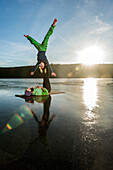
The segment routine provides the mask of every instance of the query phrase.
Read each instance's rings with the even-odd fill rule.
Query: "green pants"
[[[36,47],[38,51],[47,51],[47,47],[49,38],[52,34],[55,27],[56,26],[51,25],[50,29],[49,30],[44,38],[44,39],[41,44],[39,43],[31,37],[29,35],[27,38],[31,43],[32,44]]]

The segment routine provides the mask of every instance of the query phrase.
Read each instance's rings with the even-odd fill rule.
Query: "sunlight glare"
[[[87,109],[92,110],[96,105],[97,107],[97,98],[98,100],[97,91],[97,80],[93,78],[88,78],[84,80],[83,93],[83,95],[84,103],[87,108]]]
[[[84,123],[86,126],[90,126],[90,127],[95,124],[97,123],[96,120],[98,117],[98,115],[96,113],[95,108],[99,106],[97,105],[98,99],[98,94],[97,83],[97,79],[91,78],[86,78],[88,79],[84,79],[83,93],[83,97],[85,108],[86,106],[86,111],[84,117],[83,116],[84,122]]]
[[[80,63],[88,65],[99,64],[103,63],[104,51],[98,46],[91,46],[89,47],[84,49],[78,52],[78,63]]]

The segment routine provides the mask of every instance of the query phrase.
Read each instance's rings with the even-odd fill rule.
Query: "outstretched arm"
[[[39,122],[38,118],[37,117],[33,111],[31,109],[31,112],[37,122]]]
[[[47,59],[47,65],[49,68],[51,72],[51,75],[56,77],[56,73],[54,73],[54,72]]]
[[[49,126],[52,121],[54,117],[55,119],[55,116],[57,115],[53,114],[48,122],[48,124]]]
[[[31,73],[30,71],[30,75],[34,75],[34,73],[35,73],[37,69],[40,64],[41,63],[36,62],[38,63],[36,64],[34,69]]]

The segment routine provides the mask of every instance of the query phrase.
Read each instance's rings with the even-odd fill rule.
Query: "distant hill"
[[[89,77],[100,78],[113,78],[113,64],[98,64],[90,66],[88,66],[80,64],[51,64],[52,67],[54,71],[57,75],[56,79],[57,78],[85,78]],[[30,73],[34,68],[36,66],[22,66],[20,67],[0,67],[0,78],[41,78],[42,76],[42,75],[37,68],[35,75],[31,76]]]

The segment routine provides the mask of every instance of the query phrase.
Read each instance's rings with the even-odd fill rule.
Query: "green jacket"
[[[40,96],[44,95],[48,95],[48,91],[45,87],[44,90],[45,88],[44,92],[42,89],[38,88],[34,88],[34,90],[32,94],[33,95],[42,95]]]

